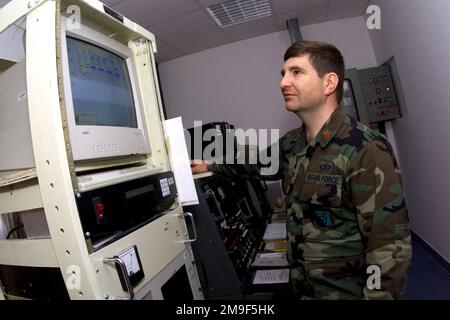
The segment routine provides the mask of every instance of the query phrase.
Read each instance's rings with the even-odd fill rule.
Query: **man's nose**
[[[280,87],[282,90],[286,87],[290,86],[290,81],[288,76],[286,75],[282,76],[282,77],[280,81]]]

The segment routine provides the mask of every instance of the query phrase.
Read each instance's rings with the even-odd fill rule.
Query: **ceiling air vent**
[[[234,25],[269,16],[273,13],[272,12],[268,0],[229,0],[207,7],[207,11],[213,18],[219,26],[223,28]]]

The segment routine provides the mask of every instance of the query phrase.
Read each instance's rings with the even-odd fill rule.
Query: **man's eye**
[[[301,71],[299,70],[294,70],[293,73],[295,75],[300,75],[301,73]]]

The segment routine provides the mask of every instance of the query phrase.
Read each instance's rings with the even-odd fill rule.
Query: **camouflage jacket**
[[[411,260],[411,238],[406,205],[404,200],[401,175],[389,142],[380,134],[346,116],[339,107],[331,116],[313,141],[307,145],[304,127],[289,132],[279,140],[279,169],[271,178],[283,178],[283,189],[286,194],[289,218],[287,223],[288,239],[290,244],[291,278],[294,290],[300,296],[321,299],[398,299],[406,287],[406,274]],[[250,176],[264,179],[269,177],[258,175],[260,165],[221,165],[213,164],[208,166],[209,170],[229,175]]]

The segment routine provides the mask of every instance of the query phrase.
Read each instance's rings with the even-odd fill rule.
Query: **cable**
[[[23,223],[22,225],[18,226],[14,228],[10,231],[9,232],[6,238],[7,239],[9,239],[12,233],[24,227]]]

